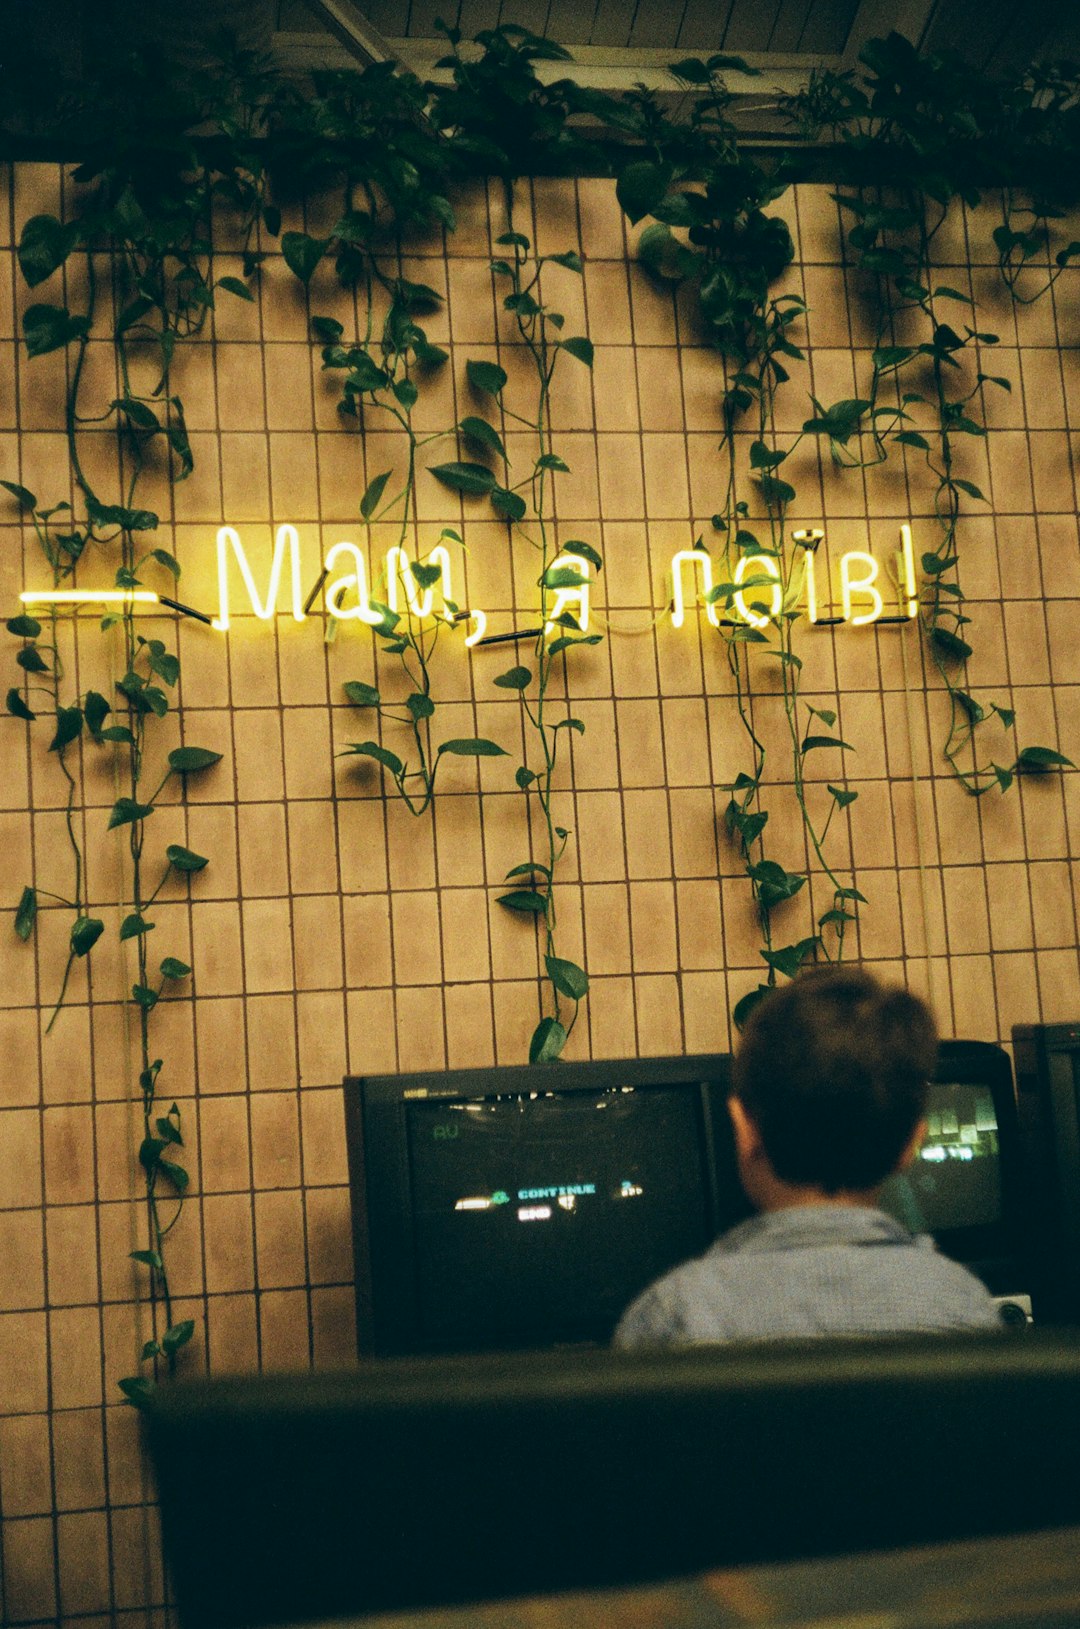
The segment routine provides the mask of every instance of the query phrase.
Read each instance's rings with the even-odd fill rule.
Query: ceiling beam
[[[533,64],[538,78],[543,84],[570,77],[582,87],[616,93],[641,85],[668,95],[681,94],[685,89],[670,71],[670,64],[680,56],[677,48],[631,48],[577,45],[572,48],[572,62],[539,60]],[[838,68],[839,58],[820,55],[769,53],[744,53],[748,67],[758,69],[760,74],[745,74],[731,69],[724,72],[726,86],[738,98],[771,99],[774,92],[793,93],[804,87],[813,69]],[[393,55],[422,79],[450,82],[450,70],[435,68],[436,61],[447,54],[446,41],[437,39],[395,38],[386,41]],[[466,43],[462,53],[467,57],[472,53]]]
[[[345,49],[355,66],[395,59],[398,55],[383,36],[368,20],[354,0],[304,0],[307,7]],[[306,42],[312,42],[312,35],[304,34],[297,37]],[[341,66],[340,60],[321,64],[336,67]]]

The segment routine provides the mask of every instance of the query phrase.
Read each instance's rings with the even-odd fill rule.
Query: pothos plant
[[[795,104],[795,114],[842,135],[854,184],[834,194],[850,222],[844,236],[853,260],[879,282],[879,327],[867,397],[841,404],[841,442],[869,429],[878,455],[885,456],[884,439],[923,458],[933,484],[938,538],[920,558],[925,581],[919,614],[929,652],[949,698],[949,712],[942,754],[959,783],[972,795],[1008,790],[1017,775],[1072,764],[1057,750],[1029,744],[1000,762],[983,747],[983,727],[991,722],[1011,733],[1015,720],[1013,709],[975,698],[966,679],[966,663],[973,653],[961,579],[961,537],[965,505],[986,503],[986,496],[965,471],[964,448],[986,437],[984,398],[988,390],[1011,390],[1008,378],[986,370],[999,336],[980,327],[972,296],[941,279],[935,269],[935,238],[962,200],[972,209],[980,203],[987,175],[1008,183],[1003,193],[1005,219],[992,231],[1004,282],[1017,300],[1044,294],[1080,251],[1077,241],[1059,250],[1039,289],[1021,293],[1021,272],[1048,243],[1047,222],[1064,214],[1061,161],[1045,150],[1049,134],[1062,131],[1062,114],[1075,105],[1080,82],[1074,73],[1028,71],[999,91],[980,80],[948,53],[920,57],[908,41],[895,34],[864,48],[862,77],[823,74]],[[1043,179],[1025,228],[1015,228],[1012,182],[1041,173]],[[897,345],[892,330],[913,320],[921,322],[925,338]],[[878,405],[891,388],[893,407]]]
[[[324,90],[349,95],[349,117],[371,132],[376,148],[346,162],[344,212],[328,239],[286,233],[281,244],[290,266],[308,284],[322,257],[333,255],[338,280],[360,292],[362,320],[354,341],[335,318],[313,318],[325,369],[341,378],[339,411],[368,425],[384,414],[397,426],[405,452],[403,476],[382,470],[369,481],[358,505],[363,521],[397,520],[396,580],[382,586],[388,600],[368,602],[382,656],[398,659],[408,690],[401,702],[389,700],[378,686],[354,679],[344,685],[349,701],[412,737],[408,760],[383,739],[351,742],[345,755],[376,761],[411,814],[429,810],[443,756],[505,756],[505,748],[487,738],[432,739],[438,701],[432,686],[432,661],[446,629],[469,618],[468,610],[444,599],[441,616],[431,616],[443,566],[434,556],[463,541],[453,528],[443,528],[429,556],[409,560],[403,547],[418,530],[416,491],[422,449],[452,434],[470,456],[433,465],[428,472],[454,493],[486,499],[517,540],[537,553],[540,627],[533,636],[535,669],[517,664],[493,682],[517,694],[538,750],[537,768],[526,762],[516,771],[516,783],[537,811],[543,853],[512,868],[507,879],[523,883],[498,898],[503,907],[540,924],[551,1002],[529,1042],[530,1062],[553,1061],[564,1047],[589,984],[584,968],[557,953],[555,872],[570,836],[553,809],[553,784],[563,731],[585,731],[581,719],[553,715],[550,681],[574,644],[596,644],[601,636],[584,632],[570,612],[552,612],[552,596],[584,583],[583,573],[602,561],[590,543],[570,541],[557,550],[552,540],[551,481],[566,465],[551,446],[549,399],[553,371],[564,354],[591,366],[592,344],[583,336],[562,336],[564,317],[538,298],[542,268],[548,262],[581,274],[576,252],[534,257],[528,237],[512,229],[499,237],[492,273],[508,287],[503,299],[531,363],[536,390],[530,413],[520,413],[503,398],[508,375],[497,362],[469,359],[465,379],[478,405],[526,427],[536,444],[532,469],[514,482],[503,438],[489,417],[470,412],[445,429],[417,434],[412,413],[428,378],[449,359],[421,328],[418,315],[439,305],[439,293],[400,275],[401,231],[412,223],[454,225],[452,208],[443,193],[447,177],[428,147],[414,151],[404,188],[383,96],[389,82],[380,74],[372,86],[376,109],[363,102],[366,76]],[[451,175],[464,155],[496,168],[505,182],[509,217],[513,175],[540,157],[565,156],[581,145],[566,132],[567,103],[541,86],[533,65],[541,58],[567,58],[563,49],[513,26],[479,35],[483,53],[475,63],[462,58],[458,31],[448,31],[453,84],[434,96],[427,119],[449,141]],[[389,307],[380,325],[375,316],[377,298]]]
[[[149,825],[167,789],[213,767],[221,754],[186,742],[169,750],[155,785],[145,779],[150,736],[174,712],[181,662],[161,637],[140,623],[140,591],[151,581],[162,603],[179,614],[189,610],[171,596],[182,571],[174,555],[150,542],[160,517],[138,503],[140,476],[158,454],[171,482],[184,480],[194,467],[181,398],[171,386],[176,346],[201,331],[220,294],[251,300],[246,281],[211,277],[210,219],[215,205],[226,204],[246,222],[245,273],[252,276],[262,255],[249,246],[263,205],[263,173],[255,133],[271,82],[255,58],[234,54],[214,74],[168,77],[160,65],[138,60],[116,63],[79,132],[86,159],[72,174],[82,191],[70,219],[36,215],[24,227],[17,252],[26,285],[36,289],[67,267],[70,288],[85,290],[78,305],[38,301],[27,308],[21,321],[28,360],[62,350],[69,356],[64,428],[76,501],[44,506],[18,482],[3,483],[28,518],[57,589],[92,555],[113,561],[116,609],[101,618],[102,633],[118,636],[121,673],[112,696],[78,686],[75,666],[62,653],[75,644],[76,605],[69,619],[51,604],[47,630],[29,609],[9,622],[27,684],[8,693],[8,709],[32,725],[44,714],[67,786],[67,819],[72,871],[70,897],[23,888],[15,929],[25,941],[34,933],[40,902],[71,912],[68,956],[56,1007],[63,1003],[73,965],[88,959],[108,924],[93,914],[74,810],[91,754],[109,754],[118,792],[103,827],[127,837],[129,898],[116,930],[135,958],[129,994],[143,1125],[138,1161],[144,1177],[145,1245],[131,1254],[147,1275],[153,1329],[140,1354],[147,1368],[118,1382],[131,1402],[145,1402],[161,1364],[170,1373],[195,1324],[176,1317],[165,1248],[182,1209],[190,1175],[178,1156],[184,1145],[181,1108],[162,1091],[166,1065],[153,1041],[153,1014],[162,999],[185,985],[193,969],[177,955],[152,952],[153,908],[168,883],[185,889],[209,859],[176,842],[151,857]],[[120,394],[109,400],[88,400],[85,365],[89,343],[104,332],[115,347]],[[120,460],[122,491],[103,494],[84,459],[85,435],[111,429]],[[102,244],[112,249],[108,311],[102,310],[95,254]],[[192,133],[209,119],[217,128],[212,137]]]
[[[741,58],[717,55],[705,60],[686,58],[671,70],[697,93],[688,121],[674,125],[644,93],[635,98],[646,156],[636,156],[618,177],[617,194],[632,223],[652,217],[639,239],[639,258],[656,277],[692,287],[703,328],[723,367],[716,384],[722,419],[717,508],[712,523],[720,579],[705,596],[723,644],[751,757],[729,786],[724,823],[745,867],[761,932],[765,980],[735,1005],[737,1025],[780,975],[790,977],[814,954],[839,958],[861,894],[829,859],[826,842],[834,815],[855,800],[855,791],[829,783],[827,812],[819,818],[808,797],[807,763],[810,753],[853,750],[835,734],[836,713],[801,700],[802,661],[791,639],[806,571],[806,552],[822,534],[793,531],[786,517],[798,494],[781,469],[804,436],[829,435],[837,412],[814,402],[815,415],[788,446],[779,445],[775,413],[776,394],[791,378],[784,361],[804,359],[796,340],[806,307],[796,294],[774,296],[770,289],[795,256],[785,221],[766,210],[787,188],[787,178],[739,154],[724,75],[730,69],[753,72]],[[767,752],[754,713],[764,703],[754,673],[761,663],[775,663],[790,749],[792,792],[816,872],[815,894],[824,882],[827,898],[817,901],[814,929],[787,943],[778,942],[774,918],[808,885],[810,870],[788,868],[770,856],[769,809],[763,806]],[[736,437],[750,422],[749,469],[742,466]],[[709,554],[704,537],[694,547]]]

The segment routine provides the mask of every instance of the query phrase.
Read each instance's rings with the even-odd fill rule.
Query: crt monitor
[[[1029,1180],[1034,1278],[1033,1301],[1035,1316],[1039,1321],[1080,1325],[1080,1025],[1080,1021],[1013,1027],[1020,1115]]]
[[[942,1040],[928,1103],[926,1137],[912,1167],[886,1184],[881,1197],[882,1206],[915,1233],[931,1233],[941,1250],[979,1273],[994,1294],[1007,1295],[1028,1291],[1023,1255],[1017,1114],[1008,1055],[998,1046],[983,1042]]]
[[[510,1067],[351,1079],[344,1084],[356,1262],[359,1345],[364,1352],[399,1354],[606,1342],[626,1305],[656,1276],[700,1251],[748,1210],[736,1176],[726,1107],[731,1059],[712,1056]]]

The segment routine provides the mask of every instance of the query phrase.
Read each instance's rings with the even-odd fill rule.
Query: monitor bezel
[[[714,1237],[750,1210],[737,1184],[732,1140],[727,1133],[726,1101],[730,1090],[731,1055],[701,1054],[692,1056],[567,1062],[544,1066],[511,1065],[462,1070],[347,1077],[344,1083],[347,1149],[352,1201],[358,1348],[361,1356],[405,1355],[460,1350],[423,1338],[418,1299],[406,1111],[412,1101],[471,1100],[538,1090],[587,1093],[619,1087],[677,1086],[695,1090],[701,1127],[709,1231]]]

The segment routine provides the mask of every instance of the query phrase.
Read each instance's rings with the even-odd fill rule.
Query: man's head
[[[783,1188],[818,1191],[825,1196],[870,1193],[912,1156],[919,1139],[937,1047],[935,1024],[925,1003],[901,987],[886,987],[862,968],[835,966],[813,969],[763,999],[750,1015],[734,1060],[732,1112],[745,1182],[752,1188],[754,1161]],[[765,1208],[772,1208],[776,1195],[760,1191],[749,1196]]]

